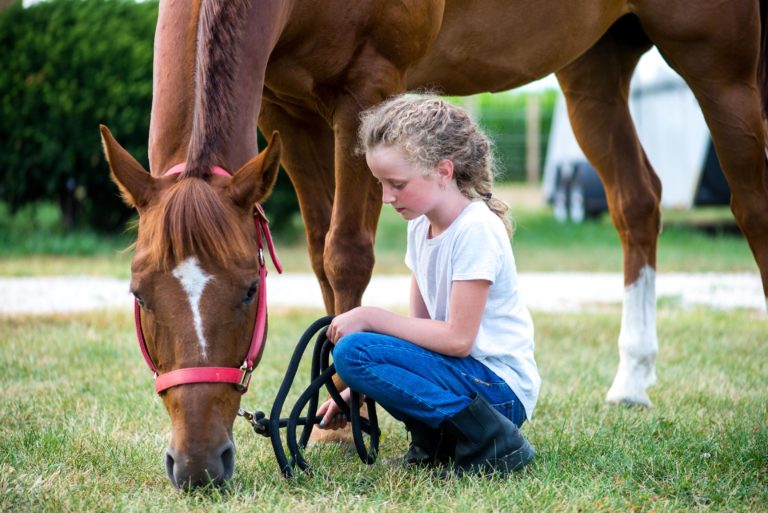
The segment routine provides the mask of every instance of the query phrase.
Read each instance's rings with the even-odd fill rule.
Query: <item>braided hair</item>
[[[495,164],[492,142],[465,110],[449,103],[434,94],[407,94],[394,97],[362,113],[359,134],[360,151],[366,153],[378,146],[396,146],[401,149],[409,161],[423,170],[424,174],[430,174],[441,160],[446,159],[453,162],[454,178],[460,192],[470,200],[483,199],[490,209],[502,220],[508,233],[512,235],[512,223],[508,216],[509,207],[505,202],[492,195]]]

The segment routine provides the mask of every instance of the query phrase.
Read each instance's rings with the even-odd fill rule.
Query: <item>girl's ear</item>
[[[444,159],[439,161],[435,169],[436,172],[441,182],[448,182],[454,178],[454,165],[452,161],[448,159]]]

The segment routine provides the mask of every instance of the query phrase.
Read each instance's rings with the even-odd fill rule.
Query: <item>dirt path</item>
[[[61,313],[110,308],[130,308],[132,303],[127,280],[84,276],[69,277],[0,278],[0,315]],[[623,279],[620,273],[521,273],[520,278],[521,290],[526,303],[532,311],[577,311],[621,303],[623,296]],[[723,274],[700,273],[696,274],[662,274],[657,277],[657,295],[660,301],[670,301],[685,307],[700,305],[723,309],[740,308],[763,310],[767,307],[758,275],[749,273]],[[281,275],[271,274],[269,280],[269,304],[271,308],[299,308],[322,309],[322,300],[319,287],[312,274],[295,274]],[[363,304],[402,309],[407,308],[410,277],[404,276],[383,276],[373,278],[363,299]]]

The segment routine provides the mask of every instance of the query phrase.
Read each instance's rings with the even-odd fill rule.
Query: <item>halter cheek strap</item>
[[[274,266],[278,272],[282,274],[282,267],[276,253],[268,225],[268,221],[261,205],[256,204],[254,210],[254,220],[257,236],[260,281],[256,317],[249,349],[241,367],[203,367],[183,368],[160,374],[149,354],[141,325],[141,307],[136,299],[134,303],[134,319],[138,342],[143,356],[149,368],[155,375],[155,389],[158,394],[177,385],[196,383],[230,383],[243,393],[247,390],[254,367],[259,363],[264,347],[267,315],[266,292],[266,284],[267,270],[263,247],[265,242]],[[165,175],[181,174],[185,167],[185,162],[171,168]],[[232,175],[221,167],[213,166],[212,173],[224,176]]]

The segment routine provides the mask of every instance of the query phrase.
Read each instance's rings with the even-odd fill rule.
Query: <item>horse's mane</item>
[[[761,31],[761,40],[760,57],[758,71],[758,79],[761,92],[762,105],[764,118],[768,121],[768,30],[768,0],[760,0],[760,7]]]
[[[232,130],[234,83],[240,53],[238,44],[250,2],[246,0],[202,0],[198,19],[195,72],[195,95],[192,126],[185,175],[191,177],[204,178],[210,175],[210,169],[212,165],[221,163],[223,142],[229,138]]]
[[[142,236],[139,243],[149,263],[164,270],[169,270],[188,257],[197,256],[202,259],[217,261],[226,267],[235,262],[247,259],[252,252],[250,236],[238,228],[238,224],[233,221],[237,215],[232,206],[225,205],[208,183],[200,179],[192,178],[182,178],[170,188],[164,196],[163,201],[145,213]]]

